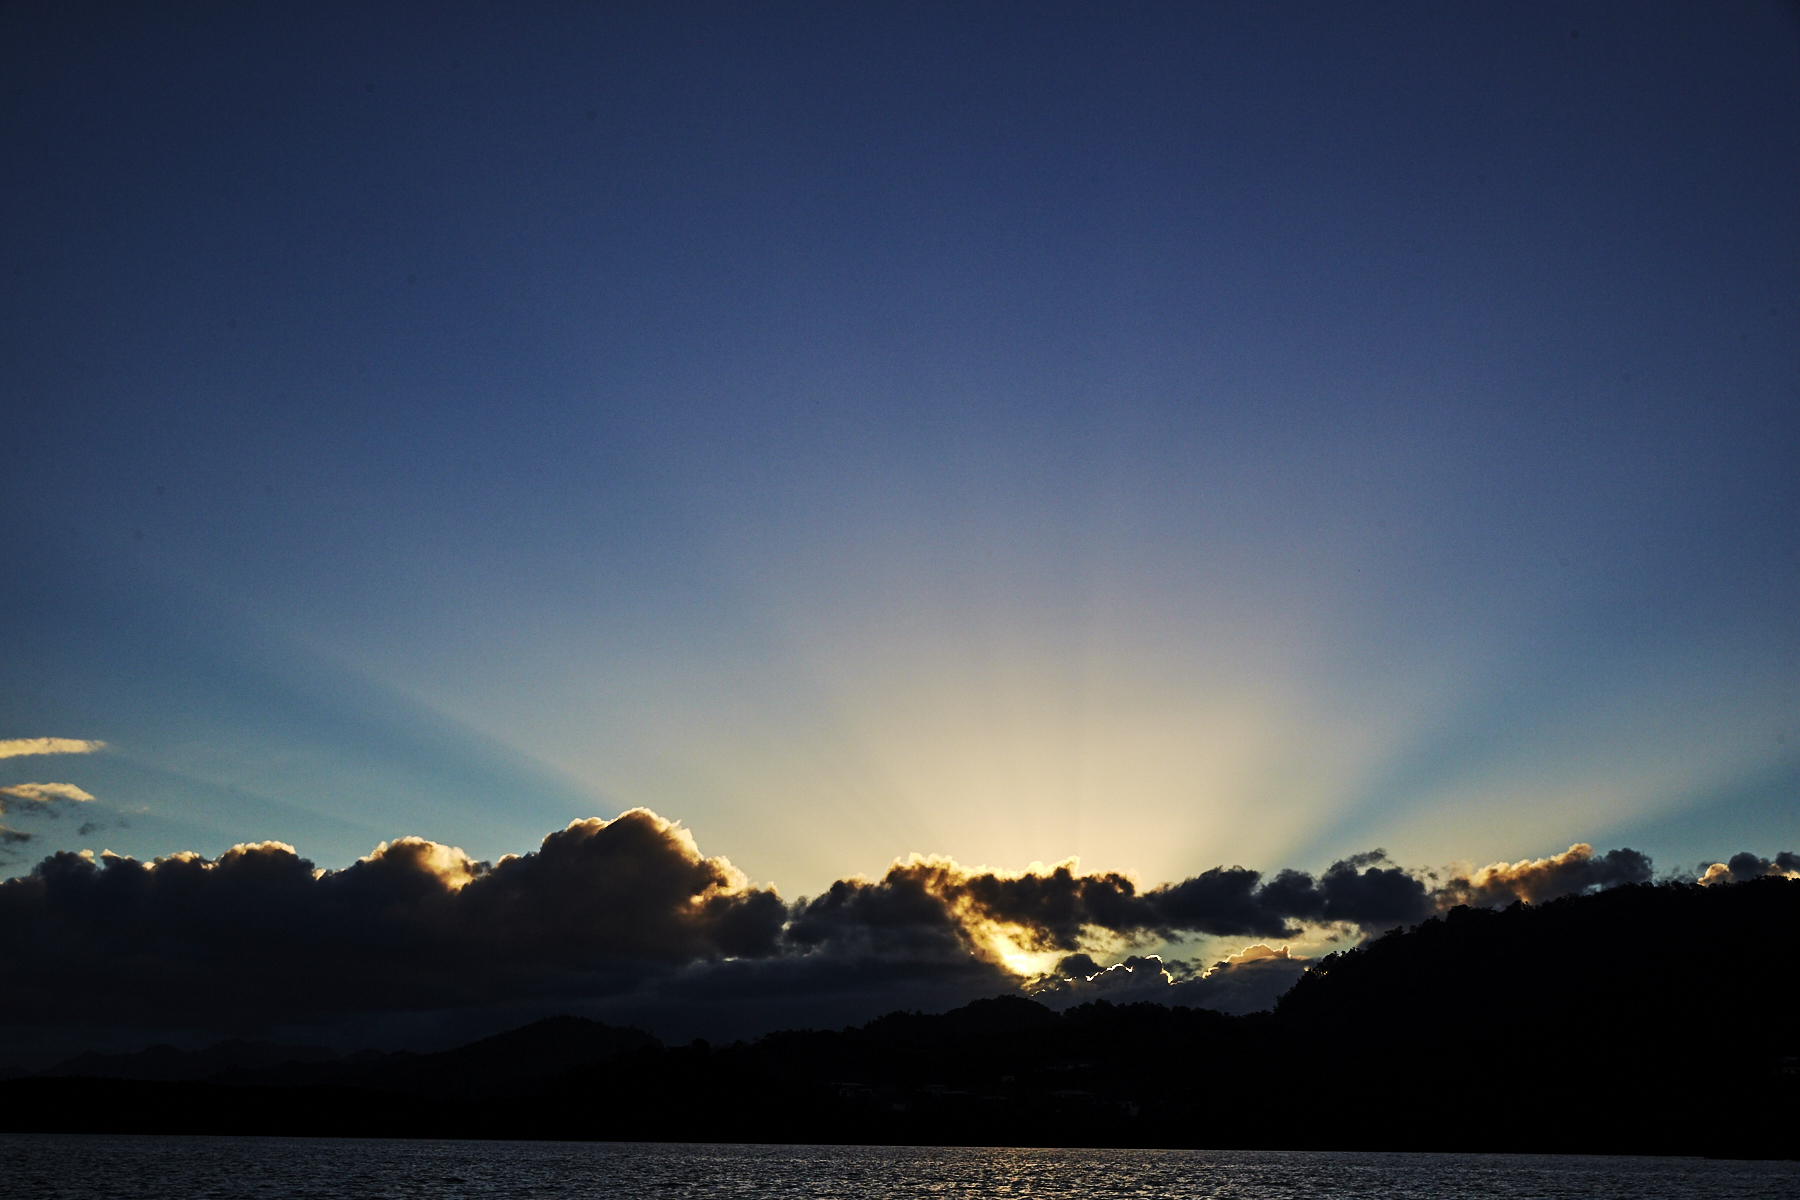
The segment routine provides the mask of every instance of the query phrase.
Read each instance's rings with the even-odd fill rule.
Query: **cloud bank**
[[[1260,872],[1240,866],[1216,867],[1184,881],[1141,890],[1131,877],[1115,872],[1082,874],[1075,859],[1035,872],[1008,873],[965,868],[948,859],[916,856],[894,864],[880,880],[839,880],[826,894],[797,906],[788,936],[803,947],[876,929],[958,930],[971,947],[1010,941],[1021,950],[1078,950],[1099,933],[1137,943],[1192,935],[1297,938],[1310,926],[1336,926],[1369,933],[1416,922],[1458,904],[1493,906],[1520,900],[1536,902],[1590,889],[1649,881],[1652,860],[1637,851],[1622,848],[1597,857],[1590,845],[1578,844],[1555,857],[1456,873],[1439,886],[1433,874],[1402,869],[1378,849],[1337,861],[1317,876],[1289,868],[1266,880]]]
[[[865,1018],[879,1012],[1023,989],[1058,1007],[1094,999],[1157,1001],[1238,1012],[1265,1008],[1307,968],[1278,938],[1367,935],[1463,904],[1500,905],[1649,880],[1650,859],[1628,848],[1599,854],[1583,843],[1553,857],[1438,874],[1401,868],[1378,850],[1340,860],[1318,874],[1219,866],[1182,881],[1145,888],[1121,872],[1083,872],[1075,860],[1015,873],[965,867],[940,856],[898,860],[878,879],[841,879],[820,895],[789,903],[721,858],[705,856],[682,827],[640,808],[611,820],[581,820],[547,836],[535,852],[480,863],[455,847],[412,836],[385,843],[344,870],[321,870],[282,842],[243,843],[211,861],[187,852],[146,863],[111,854],[55,853],[25,876],[0,883],[1,1025],[17,1029],[62,1023],[219,1029],[337,1023],[354,1014],[414,1014],[505,1007],[619,1012],[652,1023],[675,1010],[752,1013],[766,1026]],[[1196,934],[1243,940],[1244,948],[1204,967],[1134,951]],[[1038,974],[1026,965],[1043,952],[1060,955],[1056,968]],[[1791,870],[1793,854],[1754,865]],[[1740,854],[1727,869],[1749,872]]]
[[[506,1000],[606,995],[698,959],[774,953],[786,911],[773,891],[753,887],[724,859],[701,856],[687,832],[641,809],[610,821],[579,821],[547,837],[538,851],[488,864],[472,861],[459,850],[413,837],[386,844],[342,871],[318,871],[289,846],[274,842],[239,845],[212,861],[181,853],[146,864],[128,858],[60,853],[43,860],[31,875],[0,884],[0,960],[8,963],[9,985],[0,996],[0,1022],[55,1020],[205,1022],[255,1015],[269,1021],[304,1021],[329,1013],[437,1009]]]

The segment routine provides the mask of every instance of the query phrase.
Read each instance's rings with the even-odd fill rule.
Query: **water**
[[[8,1198],[182,1197],[318,1198],[322,1200],[417,1197],[882,1197],[1213,1198],[1359,1197],[1508,1200],[1560,1197],[1654,1200],[1696,1197],[1800,1197],[1800,1164],[1657,1158],[1351,1153],[762,1146],[63,1135],[0,1135],[0,1188]]]

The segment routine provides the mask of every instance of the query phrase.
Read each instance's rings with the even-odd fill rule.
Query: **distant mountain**
[[[471,1099],[518,1092],[544,1080],[603,1063],[627,1051],[660,1049],[662,1044],[653,1035],[633,1027],[621,1027],[561,1014],[457,1048],[431,1054],[367,1052],[346,1060],[309,1064],[289,1063],[262,1069],[237,1069],[209,1077],[213,1082],[244,1086],[298,1086],[321,1085],[364,1088],[439,1098]]]
[[[395,1054],[229,1068],[201,1084],[69,1078],[0,1081],[0,1129],[455,1136],[767,1142],[1406,1149],[1800,1156],[1800,881],[1770,878],[1730,886],[1644,885],[1499,911],[1462,909],[1322,961],[1270,1012],[1237,1017],[1209,1011],[1096,1001],[1059,1014],[1017,995],[984,1000],[942,1015],[894,1013],[854,1030],[776,1032],[750,1043],[666,1047],[646,1033],[560,1016],[437,1055]]]
[[[136,1053],[105,1055],[87,1052],[35,1073],[41,1077],[80,1077],[155,1081],[192,1081],[212,1078],[230,1072],[252,1071],[289,1063],[316,1064],[334,1063],[340,1057],[330,1048],[314,1046],[284,1046],[262,1041],[231,1040],[197,1051],[182,1051],[170,1045],[157,1045]]]
[[[553,1017],[451,1050],[427,1054],[365,1050],[345,1057],[326,1047],[282,1046],[266,1042],[226,1041],[196,1052],[159,1044],[137,1053],[109,1055],[86,1053],[36,1073],[41,1078],[86,1078],[170,1082],[203,1081],[232,1086],[277,1087],[334,1086],[466,1099],[506,1091],[603,1062],[625,1051],[660,1048],[661,1043],[645,1031],[566,1016]]]

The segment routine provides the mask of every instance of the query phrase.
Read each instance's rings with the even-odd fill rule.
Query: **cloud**
[[[1152,1002],[1170,1004],[1180,976],[1186,975],[1184,963],[1167,963],[1158,955],[1132,956],[1107,968],[1099,968],[1087,954],[1067,956],[1060,961],[1055,972],[1032,982],[1025,990],[1035,999],[1059,1010],[1102,998],[1112,1003]]]
[[[1420,878],[1388,863],[1384,852],[1377,850],[1336,862],[1318,877],[1287,869],[1265,884],[1260,872],[1239,866],[1213,868],[1182,882],[1141,890],[1131,877],[1115,872],[1081,874],[1076,859],[1026,873],[966,868],[946,858],[917,856],[895,862],[880,880],[840,880],[825,894],[796,908],[788,939],[802,948],[881,930],[952,941],[972,952],[1000,955],[1007,949],[1077,951],[1099,933],[1137,942],[1196,933],[1218,936],[1297,937],[1304,923],[1353,925],[1373,931],[1423,919],[1438,909],[1437,901]]]
[[[1195,972],[1182,962],[1166,962],[1156,955],[1133,956],[1104,969],[1097,969],[1091,957],[1083,953],[1064,958],[1053,973],[1032,982],[1025,990],[1035,999],[1059,1010],[1098,999],[1116,1003],[1148,1002],[1210,1009],[1235,1014],[1266,1010],[1305,973],[1309,960],[1263,944],[1255,944],[1227,957],[1203,972]]]
[[[290,846],[274,842],[237,845],[212,862],[188,852],[144,863],[115,855],[53,854],[27,876],[0,883],[0,960],[7,964],[8,986],[0,995],[0,1023],[55,1020],[136,1021],[307,1020],[329,1013],[439,1009],[537,997],[588,997],[626,991],[698,960],[774,953],[786,913],[774,891],[753,886],[724,859],[702,857],[686,831],[642,809],[610,821],[580,820],[546,838],[538,851],[489,864],[472,861],[459,850],[412,837],[389,843],[341,871],[317,871]]]
[[[1385,850],[1377,849],[1334,862],[1316,879],[1304,872],[1285,869],[1259,891],[1259,899],[1269,911],[1290,919],[1318,924],[1351,925],[1373,932],[1421,921],[1442,906],[1441,898],[1433,894],[1420,876],[1392,864]],[[1290,925],[1280,932],[1290,936],[1295,932]]]
[[[1272,960],[1290,960],[1289,947],[1283,946],[1278,950],[1261,943],[1247,947],[1237,954],[1230,955],[1218,965],[1222,968],[1227,969],[1254,962],[1266,962]]]
[[[1272,1009],[1277,999],[1294,985],[1310,967],[1310,960],[1290,953],[1286,946],[1277,950],[1264,945],[1255,945],[1225,959],[1197,978],[1177,982],[1172,991],[1174,999],[1165,1002],[1238,1014]]]
[[[23,756],[59,754],[83,754],[96,752],[107,747],[103,741],[48,737],[40,738],[0,739],[0,759]]]
[[[63,803],[86,803],[95,799],[91,794],[72,784],[56,782],[44,783],[28,782],[0,787],[0,815],[15,809],[25,815],[60,816],[57,806]],[[0,825],[0,862],[12,863],[18,856],[14,849],[33,840],[32,833]],[[83,824],[84,832],[93,823]]]
[[[1800,879],[1800,854],[1790,851],[1779,852],[1773,860],[1762,858],[1751,852],[1745,851],[1733,856],[1726,862],[1706,865],[1698,880],[1701,885],[1708,886],[1721,883],[1742,882],[1765,876],[1777,876]]]
[[[0,796],[40,803],[49,803],[59,800],[90,802],[95,799],[93,795],[74,785],[60,782],[44,783],[29,782],[20,784],[0,787]],[[0,799],[0,811],[5,811],[5,801]]]
[[[1156,889],[1145,898],[1160,927],[1172,933],[1188,931],[1223,936],[1241,935],[1279,936],[1290,930],[1292,913],[1291,893],[1297,890],[1292,884],[1303,879],[1307,889],[1312,886],[1311,877],[1284,871],[1283,877],[1292,877],[1273,898],[1267,888],[1259,888],[1261,873],[1239,866],[1219,866],[1184,881]]]
[[[1559,855],[1509,864],[1502,862],[1453,876],[1438,892],[1438,906],[1447,908],[1457,904],[1485,907],[1507,904],[1517,900],[1534,903],[1584,891],[1649,881],[1653,875],[1650,857],[1626,847],[1596,856],[1591,844],[1577,843]]]
[[[964,867],[950,859],[915,855],[894,863],[879,881],[859,878],[837,881],[825,894],[797,905],[786,937],[790,944],[803,950],[859,944],[876,935],[922,949],[927,945],[997,958],[1009,950],[1076,950],[1090,928],[1139,935],[1154,925],[1155,915],[1137,895],[1135,882],[1120,874],[1081,875],[1075,859],[1038,871],[1004,872]]]

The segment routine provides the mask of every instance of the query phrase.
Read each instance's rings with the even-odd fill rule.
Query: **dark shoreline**
[[[794,1141],[748,1141],[606,1137],[559,1137],[546,1135],[321,1133],[303,1132],[144,1131],[128,1129],[20,1129],[0,1128],[0,1137],[203,1139],[432,1142],[455,1145],[539,1143],[558,1146],[596,1145],[656,1148],[803,1150],[807,1149],[944,1151],[1105,1152],[1112,1151],[1183,1154],[1332,1154],[1514,1158],[1622,1159],[1679,1162],[1800,1163],[1800,1156],[1735,1156],[1722,1154],[1572,1150],[1437,1149],[1324,1145],[1234,1146],[1214,1144],[1176,1145],[1092,1142],[1048,1143]]]
[[[569,1089],[557,1088],[538,1099],[508,1103],[451,1104],[363,1089],[320,1087],[287,1088],[91,1079],[41,1079],[0,1082],[0,1131],[14,1133],[102,1134],[776,1145],[1326,1151],[1486,1154],[1614,1155],[1754,1160],[1800,1160],[1790,1124],[1774,1119],[1776,1096],[1748,1094],[1738,1103],[1715,1110],[1716,1119],[1679,1128],[1612,1121],[1571,1124],[1552,1115],[1483,1129],[1422,1127],[1376,1132],[1349,1121],[1330,1129],[1294,1124],[1281,1131],[1251,1129],[1271,1116],[1200,1124],[1173,1114],[1097,1118],[1091,1113],[1066,1113],[1043,1119],[973,1118],[969,1112],[844,1113],[824,1103],[724,1118],[715,1113],[643,1110],[632,1118],[617,1102],[571,1107]]]

